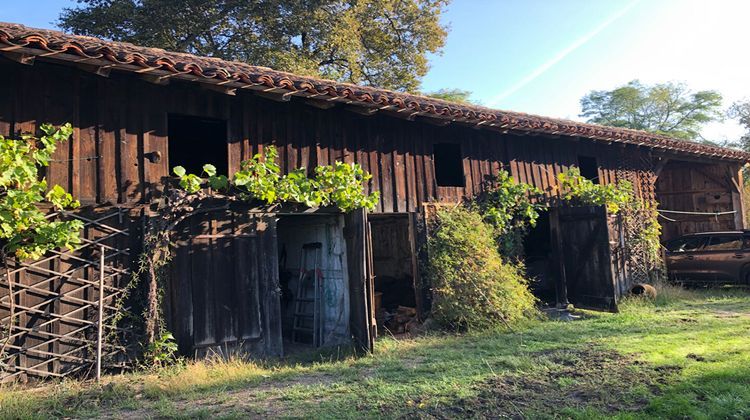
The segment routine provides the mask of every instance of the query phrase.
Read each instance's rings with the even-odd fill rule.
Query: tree
[[[472,92],[455,88],[453,89],[442,89],[432,92],[424,94],[429,97],[440,99],[461,104],[477,104],[476,101],[471,99]]]
[[[447,28],[440,24],[439,17],[449,0],[222,0],[214,1],[192,0],[79,0],[82,6],[64,9],[59,22],[61,27],[74,33],[100,37],[171,50],[246,62],[253,65],[266,66],[279,70],[401,90],[417,90],[420,80],[428,70],[427,54],[440,52],[447,34]]]
[[[737,142],[732,144],[732,146],[739,148],[745,151],[750,151],[750,100],[743,101],[738,101],[732,104],[727,113],[728,118],[736,119],[745,128],[746,132]]]
[[[711,90],[692,92],[683,84],[671,82],[652,85],[644,85],[636,80],[610,91],[592,91],[581,99],[582,112],[580,116],[588,118],[588,122],[605,125],[642,130],[687,140],[702,139],[699,132],[703,125],[709,122],[721,119],[721,94]]]

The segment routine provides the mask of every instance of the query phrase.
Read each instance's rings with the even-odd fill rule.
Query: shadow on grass
[[[523,377],[536,378],[567,400],[575,389],[567,386],[583,383],[613,366],[624,366],[622,359],[640,363],[653,358],[655,363],[627,367],[635,369],[665,366],[687,366],[687,370],[668,384],[658,384],[659,391],[649,388],[618,398],[624,402],[638,399],[635,410],[644,408],[640,397],[651,402],[645,410],[660,414],[693,412],[697,404],[679,402],[694,395],[730,401],[716,404],[717,412],[746,407],[718,388],[723,376],[732,384],[749,381],[747,368],[732,376],[732,370],[714,370],[747,358],[748,347],[738,342],[750,325],[750,318],[722,316],[750,310],[750,294],[734,291],[731,296],[711,290],[704,298],[692,298],[664,307],[643,302],[616,314],[587,313],[586,319],[572,322],[531,322],[511,333],[505,330],[456,335],[436,333],[402,341],[387,338],[377,341],[375,355],[355,358],[349,347],[296,354],[285,360],[258,362],[238,360],[187,363],[153,372],[143,372],[108,378],[104,386],[91,386],[73,383],[30,392],[9,390],[0,396],[0,417],[77,417],[117,412],[121,415],[160,413],[168,417],[193,414],[203,416],[225,414],[229,411],[252,415],[295,413],[313,417],[337,413],[380,417],[412,414],[432,406],[447,409],[456,405],[482,404],[483,392],[491,392],[495,400],[510,392],[517,396],[516,400],[534,399],[535,382],[524,382]],[[610,400],[595,397],[604,402],[572,404],[572,410],[612,413],[619,409]],[[709,360],[704,371],[696,368],[697,361],[684,358],[689,350]],[[593,363],[588,368],[580,354],[596,346],[598,354],[587,358]],[[551,409],[543,402],[522,407],[522,412]],[[201,400],[201,411],[191,411],[191,401]],[[583,363],[565,366],[566,355]],[[726,358],[711,366],[713,352]],[[575,375],[578,370],[591,373],[583,378]],[[659,376],[651,371],[645,379]],[[504,406],[496,409],[514,410]]]

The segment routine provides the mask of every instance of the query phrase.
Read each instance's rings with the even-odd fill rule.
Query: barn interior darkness
[[[209,163],[216,166],[218,174],[228,175],[227,122],[223,120],[183,115],[169,114],[168,119],[168,135],[169,165],[170,169],[179,165],[184,167],[188,173],[201,174],[203,165]]]
[[[596,184],[600,183],[599,177],[597,161],[595,157],[579,155],[577,159],[578,161],[578,166],[580,170],[581,176],[591,181]]]
[[[534,227],[530,227],[528,233],[524,239],[524,260],[528,277],[532,280],[531,287],[535,295],[543,301],[549,303],[554,302],[555,296],[554,282],[552,264],[552,250],[549,211],[542,211]]]
[[[350,338],[349,325],[349,296],[345,241],[343,235],[343,221],[341,215],[293,215],[280,217],[277,223],[277,232],[282,333],[286,353],[299,349],[346,344]]]
[[[391,214],[389,215],[370,215],[369,219],[371,228],[375,299],[375,310],[379,328],[386,328],[392,333],[400,333],[405,332],[407,322],[410,315],[416,316],[416,300],[414,279],[415,261],[414,251],[412,247],[409,219],[408,214]]]

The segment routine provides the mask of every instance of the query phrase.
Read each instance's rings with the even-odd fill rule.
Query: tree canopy
[[[582,112],[580,116],[588,118],[588,122],[605,125],[643,130],[687,140],[701,140],[700,129],[707,123],[722,118],[721,107],[722,97],[720,93],[710,90],[692,92],[684,84],[671,82],[652,85],[641,84],[637,79],[612,90],[591,91],[581,99]]]
[[[477,104],[477,101],[471,99],[472,92],[471,91],[454,88],[452,89],[447,89],[443,88],[433,92],[425,93],[426,96],[462,104]]]
[[[440,53],[448,30],[438,20],[449,0],[220,0],[214,1],[192,0],[79,0],[80,6],[63,10],[59,26],[73,33],[100,37],[170,50],[245,62],[255,65],[308,75],[314,75],[352,83],[365,84],[400,90],[416,90],[428,69],[427,53]]]
[[[739,101],[732,104],[727,113],[727,117],[735,119],[745,128],[746,132],[733,146],[735,146],[746,151],[750,151],[750,100],[745,100],[743,101]]]

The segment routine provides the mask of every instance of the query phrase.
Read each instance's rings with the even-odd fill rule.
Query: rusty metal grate
[[[110,369],[124,366],[127,362],[128,349],[121,342],[123,337],[131,333],[131,329],[113,325],[116,317],[121,317],[128,309],[119,307],[130,278],[130,218],[127,209],[111,208],[62,214],[52,213],[50,218],[58,215],[83,221],[82,245],[73,252],[53,251],[39,261],[11,262],[10,279],[3,274],[0,280],[0,345],[11,335],[4,353],[0,357],[0,382],[17,381],[74,375],[85,375],[91,372],[96,362],[97,337],[100,293],[103,299],[102,311],[103,327],[102,354],[103,366]],[[10,298],[15,302],[15,315],[10,319]],[[9,296],[9,280],[13,290],[13,297]],[[100,288],[100,275],[104,280],[104,288]],[[100,271],[102,252],[104,264]]]

